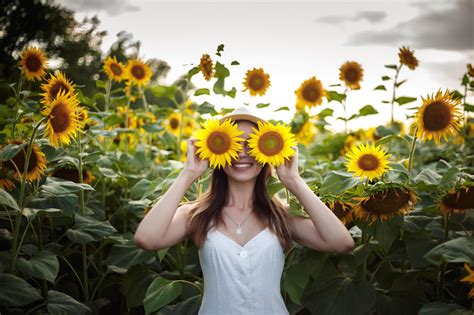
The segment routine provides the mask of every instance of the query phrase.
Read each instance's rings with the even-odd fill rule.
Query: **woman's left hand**
[[[298,147],[296,146],[291,147],[295,150],[295,154],[288,160],[287,160],[282,164],[276,168],[277,175],[282,183],[287,189],[291,190],[296,183],[300,178],[298,170]]]

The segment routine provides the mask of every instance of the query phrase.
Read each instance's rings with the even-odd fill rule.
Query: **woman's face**
[[[247,140],[249,139],[249,134],[253,132],[252,127],[257,127],[254,123],[246,121],[239,121],[237,124],[239,129],[244,132],[240,137],[244,139],[242,146],[243,150],[238,155],[239,159],[232,160],[232,165],[224,167],[224,171],[228,177],[236,181],[242,182],[255,179],[258,175],[262,169],[262,166],[257,162],[253,156],[248,155],[249,148],[247,144]]]

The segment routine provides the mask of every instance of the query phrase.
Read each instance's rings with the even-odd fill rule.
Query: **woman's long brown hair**
[[[192,203],[192,207],[188,214],[188,237],[193,240],[197,247],[201,248],[206,238],[208,231],[218,223],[216,222],[222,222],[221,210],[226,206],[229,200],[229,189],[227,175],[222,169],[214,169],[212,176],[211,185],[208,191],[197,200]],[[289,216],[283,204],[276,195],[272,199],[268,194],[266,188],[266,182],[272,173],[268,164],[263,167],[256,180],[253,196],[253,207],[259,221],[263,224],[267,225],[277,236],[280,242],[285,250],[291,246],[292,242],[289,220]]]

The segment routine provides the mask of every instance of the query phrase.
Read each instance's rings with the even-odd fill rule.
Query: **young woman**
[[[189,237],[199,247],[199,257],[204,279],[204,294],[199,314],[205,315],[236,314],[288,314],[280,292],[280,281],[284,266],[284,250],[288,249],[293,241],[312,249],[325,252],[341,253],[353,250],[354,242],[349,232],[340,221],[309,188],[298,173],[298,152],[295,146],[295,156],[275,169],[283,185],[294,194],[309,215],[310,219],[289,215],[289,207],[282,204],[277,197],[269,198],[265,188],[265,183],[270,174],[270,167],[261,165],[250,155],[245,140],[239,158],[223,169],[214,169],[209,190],[197,201],[178,206],[190,185],[208,168],[209,161],[200,159],[196,154],[195,139],[188,141],[187,163],[175,181],[161,199],[154,206],[140,224],[134,236],[135,243],[145,250],[156,250],[169,247]],[[244,133],[240,137],[247,140],[261,119],[242,107],[222,119],[232,118]]]

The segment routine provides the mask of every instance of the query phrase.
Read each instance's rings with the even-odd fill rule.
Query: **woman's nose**
[[[242,142],[242,151],[238,153],[239,158],[242,159],[242,158],[247,157],[249,148],[248,149],[247,141],[243,141],[245,142]]]

